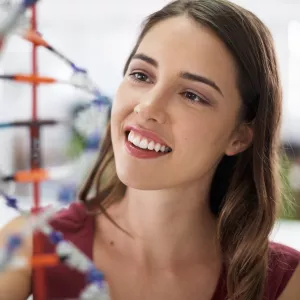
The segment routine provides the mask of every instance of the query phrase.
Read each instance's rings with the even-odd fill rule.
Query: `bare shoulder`
[[[292,276],[282,294],[280,295],[279,300],[296,300],[300,299],[300,265],[298,262],[298,266]]]
[[[6,269],[6,270],[0,272],[0,300],[22,300],[27,298],[31,291],[31,267],[25,267],[15,270]],[[4,226],[0,231],[0,249],[3,249],[9,236],[19,232],[25,224],[28,218],[23,217],[19,217],[14,219]],[[28,237],[24,242],[16,253],[16,255],[27,258],[31,257],[32,251],[32,237]],[[16,290],[16,286],[18,287]]]
[[[288,246],[276,243],[270,243],[270,269],[271,275],[269,283],[272,290],[277,290],[277,295],[276,299],[283,300],[287,300],[300,299],[300,269],[299,265],[300,259],[300,252]]]
[[[23,216],[21,216],[12,220],[3,227],[0,230],[0,247],[2,248],[6,242],[7,239],[10,235],[15,234],[21,231],[21,230],[28,220],[28,218]],[[31,236],[26,239],[21,247],[21,251],[30,252],[27,254],[31,254],[32,246],[32,238]]]
[[[13,219],[0,229],[0,234],[4,232],[2,231],[9,230],[16,230],[20,229],[20,226],[23,226],[26,222],[28,219],[27,217],[23,216],[19,216]]]

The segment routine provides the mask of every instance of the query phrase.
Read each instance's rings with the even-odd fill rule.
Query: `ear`
[[[253,129],[251,125],[252,124],[248,124],[244,123],[238,126],[233,133],[227,148],[225,152],[225,154],[229,156],[233,156],[238,154],[246,150],[251,144],[253,140]]]

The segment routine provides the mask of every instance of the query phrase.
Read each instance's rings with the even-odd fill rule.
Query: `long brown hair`
[[[279,130],[281,118],[281,109],[282,95],[278,67],[274,51],[274,46],[271,34],[264,24],[252,13],[226,0],[179,0],[171,3],[148,17],[143,25],[142,31],[132,52],[125,66],[124,73],[143,38],[152,27],[158,23],[169,18],[183,15],[191,18],[198,23],[212,29],[228,48],[234,58],[238,72],[237,84],[243,104],[243,121],[251,123],[254,131],[254,139],[252,145],[244,152],[234,157],[225,156],[220,163],[215,174],[211,189],[210,206],[212,211],[218,219],[218,235],[227,272],[227,281],[228,299],[256,300],[262,298],[267,275],[268,259],[268,237],[276,219],[279,200],[278,167]],[[97,208],[106,215],[105,209],[112,203],[120,200],[124,194],[126,187],[121,183],[116,174],[109,126],[97,161],[80,194],[80,199],[85,202],[89,209]],[[90,195],[93,190],[95,195]]]

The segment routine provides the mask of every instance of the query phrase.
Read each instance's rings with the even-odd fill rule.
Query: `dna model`
[[[18,211],[20,215],[24,215],[29,219],[21,231],[8,237],[4,246],[0,251],[0,272],[29,265],[34,269],[35,294],[38,300],[46,300],[46,288],[43,273],[43,267],[54,266],[60,263],[64,263],[69,267],[85,274],[87,283],[86,287],[78,297],[82,300],[109,300],[108,287],[101,272],[97,270],[92,261],[73,244],[65,239],[61,233],[54,230],[49,223],[53,216],[72,201],[71,197],[61,197],[56,205],[48,207],[42,207],[39,190],[39,184],[43,181],[63,178],[66,172],[70,171],[70,167],[64,166],[48,168],[43,167],[41,163],[40,144],[40,128],[44,126],[52,126],[62,123],[66,125],[71,125],[87,139],[95,134],[102,135],[107,122],[111,106],[111,101],[101,93],[96,84],[91,80],[87,71],[79,67],[44,39],[37,30],[37,17],[36,4],[39,0],[20,0],[19,4],[8,1],[1,3],[3,16],[0,15],[0,55],[4,48],[6,39],[11,35],[16,35],[33,44],[32,57],[32,74],[0,74],[0,80],[13,81],[22,84],[30,84],[32,88],[32,118],[28,120],[21,120],[0,123],[0,129],[25,127],[29,129],[31,142],[30,160],[31,166],[30,170],[19,170],[12,174],[7,174],[1,177],[0,181],[7,184],[27,183],[33,185],[33,203],[30,211],[26,211],[20,207],[18,200],[5,189],[0,189],[0,196],[7,206]],[[38,98],[37,91],[39,85],[51,85],[54,84],[65,84],[84,91],[92,95],[94,100],[87,104],[72,124],[54,119],[44,120],[39,119],[37,113]],[[37,51],[38,47],[43,47],[58,57],[72,69],[73,75],[68,79],[58,79],[38,75],[38,64]],[[15,254],[26,238],[33,236],[33,241],[37,254],[30,258],[20,257]],[[42,253],[41,235],[45,235],[55,247],[55,253],[50,255]]]

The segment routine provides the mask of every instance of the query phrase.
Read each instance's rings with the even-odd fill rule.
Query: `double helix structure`
[[[60,197],[55,205],[44,207],[40,194],[40,184],[45,181],[63,179],[65,175],[73,171],[71,166],[47,167],[42,165],[40,130],[46,126],[66,125],[74,128],[89,141],[90,137],[102,135],[109,117],[111,106],[111,102],[109,98],[103,95],[97,85],[91,79],[86,69],[79,67],[66,56],[45,40],[38,31],[37,24],[37,10],[38,0],[20,0],[19,4],[8,1],[2,4],[2,17],[0,14],[0,53],[5,50],[5,42],[12,35],[16,35],[32,44],[31,67],[31,74],[16,73],[12,74],[0,74],[0,80],[7,81],[12,81],[19,84],[26,84],[31,86],[32,101],[31,116],[30,120],[13,120],[9,122],[0,122],[0,130],[27,128],[29,132],[30,142],[30,170],[17,170],[10,174],[0,174],[1,185],[7,187],[11,184],[25,183],[32,185],[33,189],[32,203],[30,211],[22,209],[17,197],[9,193],[9,188],[1,188],[0,193],[1,198],[9,208],[16,210],[19,214],[27,217],[28,221],[19,232],[9,236],[5,242],[5,246],[0,251],[0,272],[30,265],[34,271],[34,293],[39,300],[47,300],[47,288],[44,275],[44,268],[64,263],[70,268],[80,271],[86,275],[86,287],[78,297],[82,300],[90,300],[94,299],[105,300],[109,299],[107,284],[102,273],[94,265],[92,261],[74,245],[66,240],[62,233],[55,231],[50,224],[51,218],[72,201],[72,197]],[[52,85],[59,84],[68,85],[92,95],[93,100],[87,103],[76,119],[71,121],[52,119],[39,119],[38,114],[38,89],[40,85]],[[37,52],[40,47],[44,48],[70,67],[72,71],[72,78],[64,79],[54,78],[40,75]],[[36,254],[29,258],[16,255],[18,248],[22,246],[23,241],[33,236],[33,242]],[[50,254],[43,254],[42,235],[46,236],[55,247],[55,252]]]

